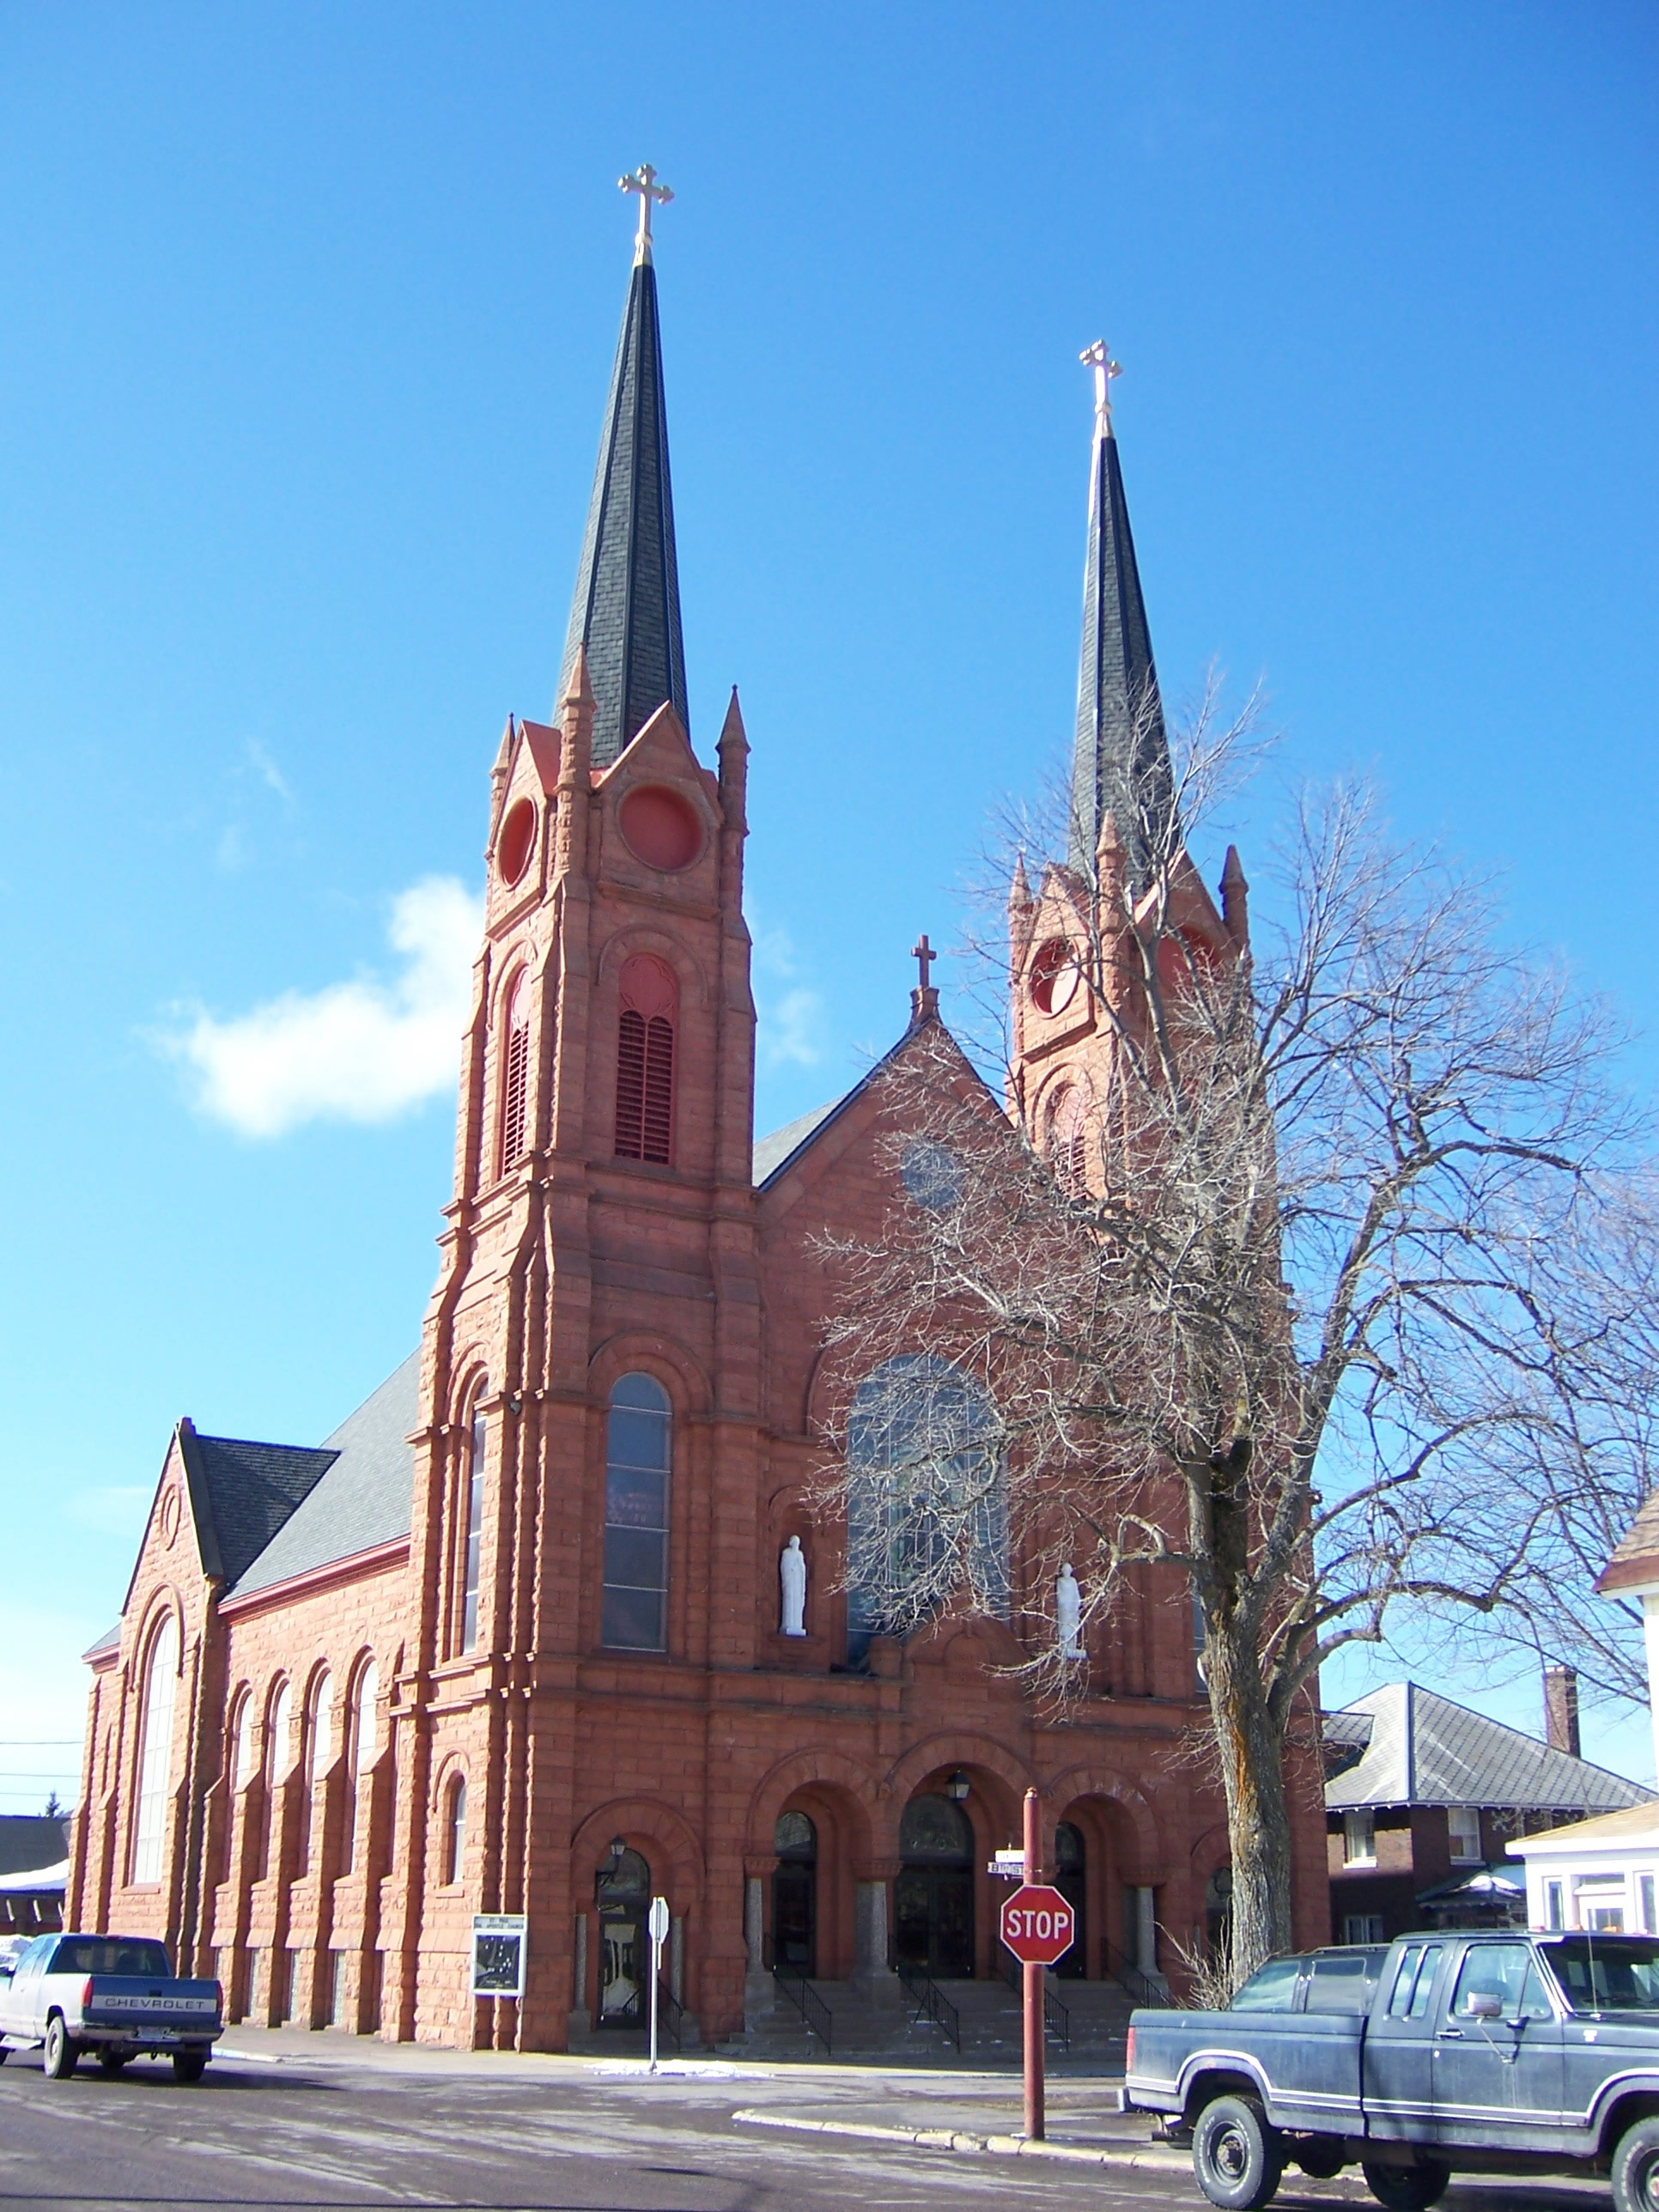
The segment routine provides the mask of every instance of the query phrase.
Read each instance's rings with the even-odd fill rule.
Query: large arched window
[[[1006,1617],[1009,1602],[1006,1496],[994,1407],[981,1387],[939,1355],[913,1353],[887,1362],[860,1385],[848,1425],[848,1614],[850,1658],[860,1658],[872,1633],[907,1634],[954,1594],[966,1589],[976,1609]]]
[[[267,1706],[264,1758],[267,1810],[261,1833],[256,1879],[263,1879],[269,1871],[271,1840],[277,1818],[276,1788],[287,1777],[293,1762],[292,1723],[293,1697],[291,1682],[285,1678],[276,1686]]]
[[[527,973],[521,971],[513,984],[503,1024],[501,1059],[501,1098],[500,1115],[500,1170],[504,1174],[518,1162],[526,1148],[531,994]]]
[[[137,1798],[131,1861],[131,1881],[137,1884],[157,1884],[161,1879],[168,1782],[170,1775],[173,1717],[179,1655],[177,1619],[169,1612],[152,1640],[145,1679],[141,1729]]]
[[[612,1391],[608,1421],[601,1642],[613,1648],[647,1650],[665,1650],[666,1551],[672,1438],[672,1404],[662,1385],[647,1375],[635,1372],[621,1378]]]
[[[465,1864],[467,1793],[465,1779],[459,1774],[452,1779],[446,1795],[443,1847],[444,1882],[453,1885],[462,1881]]]
[[[255,1751],[254,1740],[255,1702],[252,1691],[245,1691],[239,1700],[233,1732],[233,1789],[239,1792],[252,1780],[255,1771]]]
[[[465,1546],[462,1561],[460,1645],[462,1652],[471,1652],[477,1646],[479,1628],[481,1555],[486,1461],[486,1425],[481,1407],[482,1385],[473,1401],[467,1433],[462,1493],[465,1507]]]
[[[314,1853],[321,1842],[321,1824],[325,1799],[324,1781],[335,1757],[331,1675],[325,1670],[313,1684],[307,1727],[308,1759],[307,1779],[307,1854]]]
[[[661,962],[648,956],[634,956],[623,964],[620,979],[615,1149],[617,1157],[666,1164],[672,1160],[674,1052],[678,993],[672,972]]]
[[[1066,1084],[1051,1096],[1048,1107],[1044,1150],[1063,1194],[1071,1200],[1087,1197],[1087,1129],[1083,1092],[1076,1085]]]
[[[347,1742],[346,1791],[342,1839],[342,1870],[349,1873],[355,1865],[356,1830],[362,1780],[373,1765],[378,1751],[378,1669],[372,1656],[360,1668],[355,1686]]]

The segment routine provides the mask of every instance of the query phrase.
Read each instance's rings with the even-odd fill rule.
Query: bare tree
[[[1586,1582],[1646,1465],[1646,1413],[1623,1396],[1648,1350],[1656,1250],[1628,1180],[1640,1133],[1614,1082],[1615,1032],[1557,973],[1507,950],[1484,887],[1389,840],[1364,789],[1346,786],[1294,812],[1277,865],[1270,926],[1249,940],[1243,874],[1231,850],[1218,908],[1194,875],[1187,841],[1249,750],[1249,725],[1224,727],[1209,699],[1159,789],[1138,795],[1127,835],[1108,816],[1097,852],[1011,868],[1002,989],[1084,992],[1093,1029],[1071,1054],[1064,1105],[1012,1048],[1005,1102],[991,1096],[944,1029],[925,1024],[882,1077],[904,1191],[879,1239],[830,1248],[845,1291],[832,1332],[842,1407],[823,1493],[847,1518],[853,1620],[902,1635],[946,1605],[1013,1613],[1034,1687],[1065,1698],[1084,1685],[1053,1595],[1064,1566],[1078,1581],[1082,1649],[1133,1589],[1195,1605],[1232,1865],[1231,1972],[1237,1981],[1291,1939],[1287,1751],[1322,1662],[1406,1609],[1433,1621],[1476,1619],[1548,1650],[1592,1620]],[[1620,1632],[1609,1613],[1601,1680],[1621,1687]]]

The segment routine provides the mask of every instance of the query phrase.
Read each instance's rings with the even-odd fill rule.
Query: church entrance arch
[[[1075,1932],[1073,1943],[1053,1969],[1061,1978],[1085,1978],[1087,1971],[1090,1922],[1088,1893],[1087,1846],[1083,1829],[1073,1821],[1061,1820],[1055,1828],[1054,1886],[1066,1898],[1075,1914]]]
[[[604,2027],[635,2027],[643,2020],[650,1954],[647,1921],[651,1899],[651,1876],[648,1863],[637,1850],[615,1848],[595,1877],[599,1937],[598,2026]]]
[[[900,1962],[922,1968],[936,1978],[971,1978],[975,1970],[975,1887],[973,1828],[963,1808],[946,1796],[929,1793],[915,1795],[906,1807],[900,1826],[901,1869],[895,1889],[895,1948]]]
[[[804,1811],[793,1810],[781,1814],[775,1826],[775,1844],[778,1863],[772,1881],[772,1919],[774,1960],[778,1966],[813,1978],[817,1974],[817,1831],[812,1819]]]

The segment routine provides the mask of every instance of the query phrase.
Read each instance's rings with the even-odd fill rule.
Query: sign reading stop
[[[1070,1947],[1077,1932],[1074,1908],[1057,1889],[1044,1884],[1024,1884],[1006,1900],[1000,1912],[1000,1936],[1009,1950],[1025,1965],[1053,1966]]]

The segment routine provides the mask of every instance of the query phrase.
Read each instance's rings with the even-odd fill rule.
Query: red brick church
[[[1218,1790],[1183,1747],[1206,1724],[1184,1581],[1151,1578],[1089,1644],[1087,1696],[1050,1719],[998,1669],[1021,1650],[1002,1620],[945,1617],[901,1640],[842,1589],[841,1538],[808,1513],[804,1491],[822,1446],[821,1322],[833,1295],[815,1240],[871,1231],[903,1196],[872,1082],[757,1144],[752,1126],[755,1018],[742,897],[749,745],[734,694],[709,769],[691,748],[647,187],[611,383],[553,722],[509,720],[489,780],[488,906],[460,1075],[453,1185],[422,1346],[323,1445],[309,1448],[206,1436],[182,1419],[169,1446],[119,1626],[88,1656],[94,1679],[68,1901],[70,1924],[165,1935],[195,1969],[222,1978],[233,2017],[337,2026],[391,2038],[552,2051],[640,2016],[648,1899],[669,1902],[665,1979],[706,2040],[733,2037],[765,2008],[775,1962],[880,1997],[896,1960],[947,1979],[995,1971],[994,1851],[1018,1839],[1022,1794],[1039,1789],[1049,1867],[1079,1905],[1082,1936],[1063,1970],[1094,1980],[1168,1972],[1224,1894],[1227,1844]],[[1081,813],[1101,828],[1147,733],[1152,661],[1103,375],[1096,420],[1077,758]],[[1098,1042],[1088,998],[1054,1005],[1050,949],[1024,930],[1019,1079],[1054,1103]],[[522,2001],[471,1995],[472,1917],[527,1917]],[[1312,1790],[1297,1797],[1298,1933],[1314,1942],[1327,1923],[1322,1813]],[[1218,908],[1193,879],[1194,927],[1242,943],[1242,885]],[[925,975],[896,1056],[941,1018]]]

